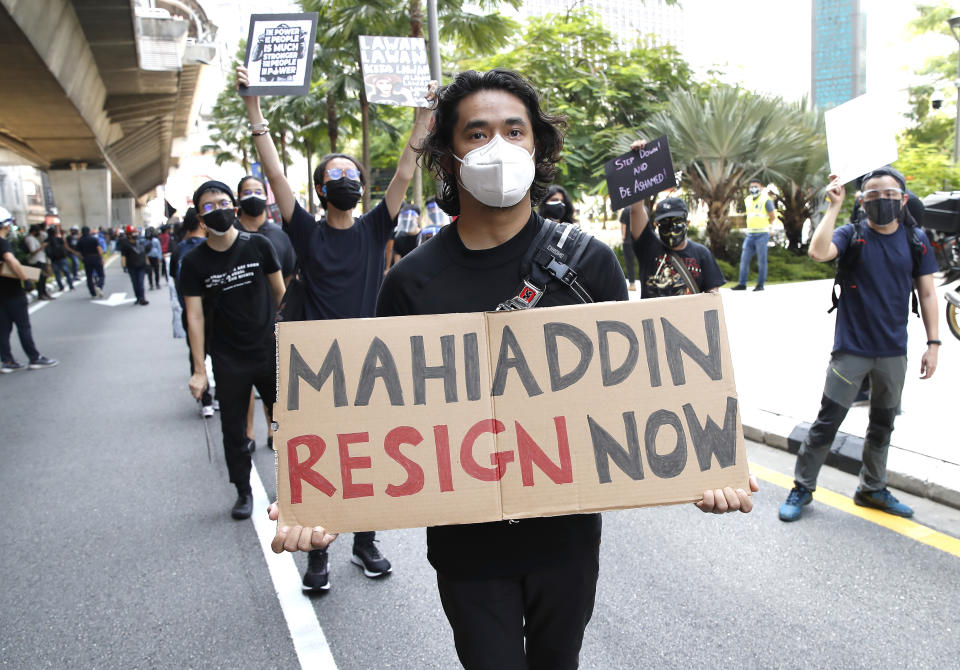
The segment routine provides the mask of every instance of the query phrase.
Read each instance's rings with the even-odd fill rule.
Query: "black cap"
[[[864,183],[869,179],[884,176],[892,176],[899,184],[901,189],[905,190],[905,177],[897,170],[888,165],[886,165],[866,173],[857,180],[856,185],[857,189],[861,190]]]
[[[200,185],[193,194],[193,201],[195,208],[200,198],[206,191],[219,191],[229,196],[234,206],[236,206],[236,201],[232,189],[221,181],[211,180]]]
[[[672,217],[687,218],[688,210],[686,203],[680,198],[671,197],[663,200],[656,205],[654,213],[654,222],[658,221],[664,218]]]

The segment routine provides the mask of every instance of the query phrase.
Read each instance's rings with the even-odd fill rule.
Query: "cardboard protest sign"
[[[897,125],[894,106],[879,96],[872,94],[865,94],[826,111],[824,115],[830,171],[838,176],[841,183],[845,184],[874,169],[895,162],[898,157],[896,134]]]
[[[313,52],[318,16],[316,12],[293,14],[253,14],[251,18],[246,53],[244,61],[249,75],[249,86],[240,89],[240,94],[245,96],[282,95],[303,95],[309,93],[313,60]]]
[[[39,281],[41,274],[40,269],[32,266],[21,264],[21,266],[28,281]],[[15,279],[19,279],[19,277],[7,263],[0,261],[0,276]]]
[[[607,162],[604,167],[612,210],[617,210],[651,196],[659,192],[676,186],[676,180],[668,143],[666,136],[662,136],[647,143],[643,149],[638,151],[630,151]]]
[[[697,501],[704,490],[728,486],[747,488],[747,466],[721,300],[715,293],[648,301],[609,303],[506,312],[279,323],[278,332],[277,475],[281,525],[317,525],[339,532],[478,522]]]
[[[366,97],[372,103],[402,106],[427,107],[430,103],[425,99],[431,78],[424,39],[420,38],[374,36],[359,36],[359,42]]]

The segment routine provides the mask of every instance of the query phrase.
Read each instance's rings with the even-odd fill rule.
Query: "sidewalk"
[[[817,417],[833,337],[835,314],[827,314],[833,279],[767,286],[764,292],[721,290],[745,438],[795,452],[809,424]],[[945,324],[943,290],[937,285],[941,348],[937,369],[932,379],[920,380],[920,360],[927,339],[920,319],[911,314],[908,327],[908,369],[902,399],[902,414],[897,417],[888,458],[889,485],[960,509],[960,436],[953,428],[957,392],[960,388],[959,341],[952,337]],[[858,474],[860,449],[868,421],[868,407],[853,407],[842,425],[827,464]]]

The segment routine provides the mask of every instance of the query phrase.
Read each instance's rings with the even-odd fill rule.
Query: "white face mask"
[[[535,174],[534,152],[528,153],[524,148],[506,141],[501,135],[497,134],[490,142],[467,153],[462,159],[454,156],[461,163],[460,180],[465,189],[480,202],[491,207],[509,207],[515,205],[522,200],[533,182]]]

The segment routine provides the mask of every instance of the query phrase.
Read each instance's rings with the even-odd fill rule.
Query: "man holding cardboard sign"
[[[411,421],[414,412],[426,411],[424,379],[442,377],[446,402],[456,402],[462,392],[473,403],[496,396],[510,407],[537,403],[550,396],[522,356],[538,328],[501,328],[500,359],[493,373],[479,335],[494,309],[529,301],[571,312],[578,303],[625,300],[628,294],[618,262],[609,248],[589,237],[575,262],[544,285],[529,281],[531,258],[537,255],[540,232],[549,229],[531,207],[546,193],[562,148],[562,120],[543,113],[536,90],[516,73],[496,69],[486,73],[464,72],[439,92],[433,127],[423,143],[421,156],[441,181],[438,203],[457,220],[398,262],[384,280],[377,305],[377,316],[437,315],[444,366],[426,366],[425,338],[415,332],[422,317],[375,324],[389,341],[410,335],[399,369],[415,371],[412,403],[407,405],[387,342],[372,337],[351,411],[375,410],[383,415],[400,405],[398,420]],[[443,608],[453,629],[458,656],[466,668],[555,669],[576,668],[585,628],[592,614],[599,566],[600,516],[594,513],[536,517],[528,511],[502,521],[428,527],[428,558],[436,570]],[[537,478],[533,464],[547,472],[545,480],[570,481],[575,466],[565,458],[563,417],[554,419],[561,464],[552,466],[519,421],[509,428],[491,419],[464,427],[463,416],[451,409],[432,413],[433,433],[439,480],[429,484],[444,492],[485,485],[492,506],[514,504],[489,487],[506,477],[524,481],[515,497],[544,503],[530,483]],[[297,367],[315,390],[333,377],[336,406],[348,406],[342,362],[358,360],[353,351],[368,335],[353,322],[351,336],[322,355],[296,359],[293,346],[281,349],[281,381],[285,364]],[[378,498],[373,486],[360,482],[361,472],[379,478],[368,456],[358,456],[373,433],[338,434],[342,497],[371,502]],[[413,507],[410,494],[423,489],[425,472],[400,453],[400,444],[419,444],[421,431],[403,426],[389,432],[383,448],[405,463],[411,476],[404,484],[388,486],[386,493]],[[324,528],[282,523],[272,544],[275,552],[305,550],[326,546],[335,537]],[[744,489],[725,488],[705,491],[698,505],[705,512],[750,511],[753,503]],[[317,458],[299,465],[306,480],[332,494],[330,482],[310,467],[323,454],[322,438],[306,435],[288,441],[289,453],[296,456],[299,438]],[[390,378],[390,398],[374,405],[370,394],[377,377]],[[490,452],[491,434],[517,439],[517,451]],[[576,327],[554,326],[577,342],[589,326],[581,320]],[[576,375],[551,368],[551,392]],[[568,246],[583,233],[566,227],[558,246]],[[300,406],[288,395],[280,430],[295,430],[284,424],[290,411]],[[453,356],[463,356],[463,380],[458,383],[452,364]],[[459,462],[451,463],[449,449],[454,439],[461,441]],[[278,480],[283,505],[293,504],[291,490]],[[494,374],[493,387],[482,385],[483,374]],[[516,312],[521,322],[539,312]],[[281,517],[278,506],[269,508],[272,520]],[[465,516],[471,511],[462,507],[448,512]],[[299,394],[299,376],[289,388]],[[406,351],[419,362],[410,366]],[[290,414],[290,423],[304,419]]]

